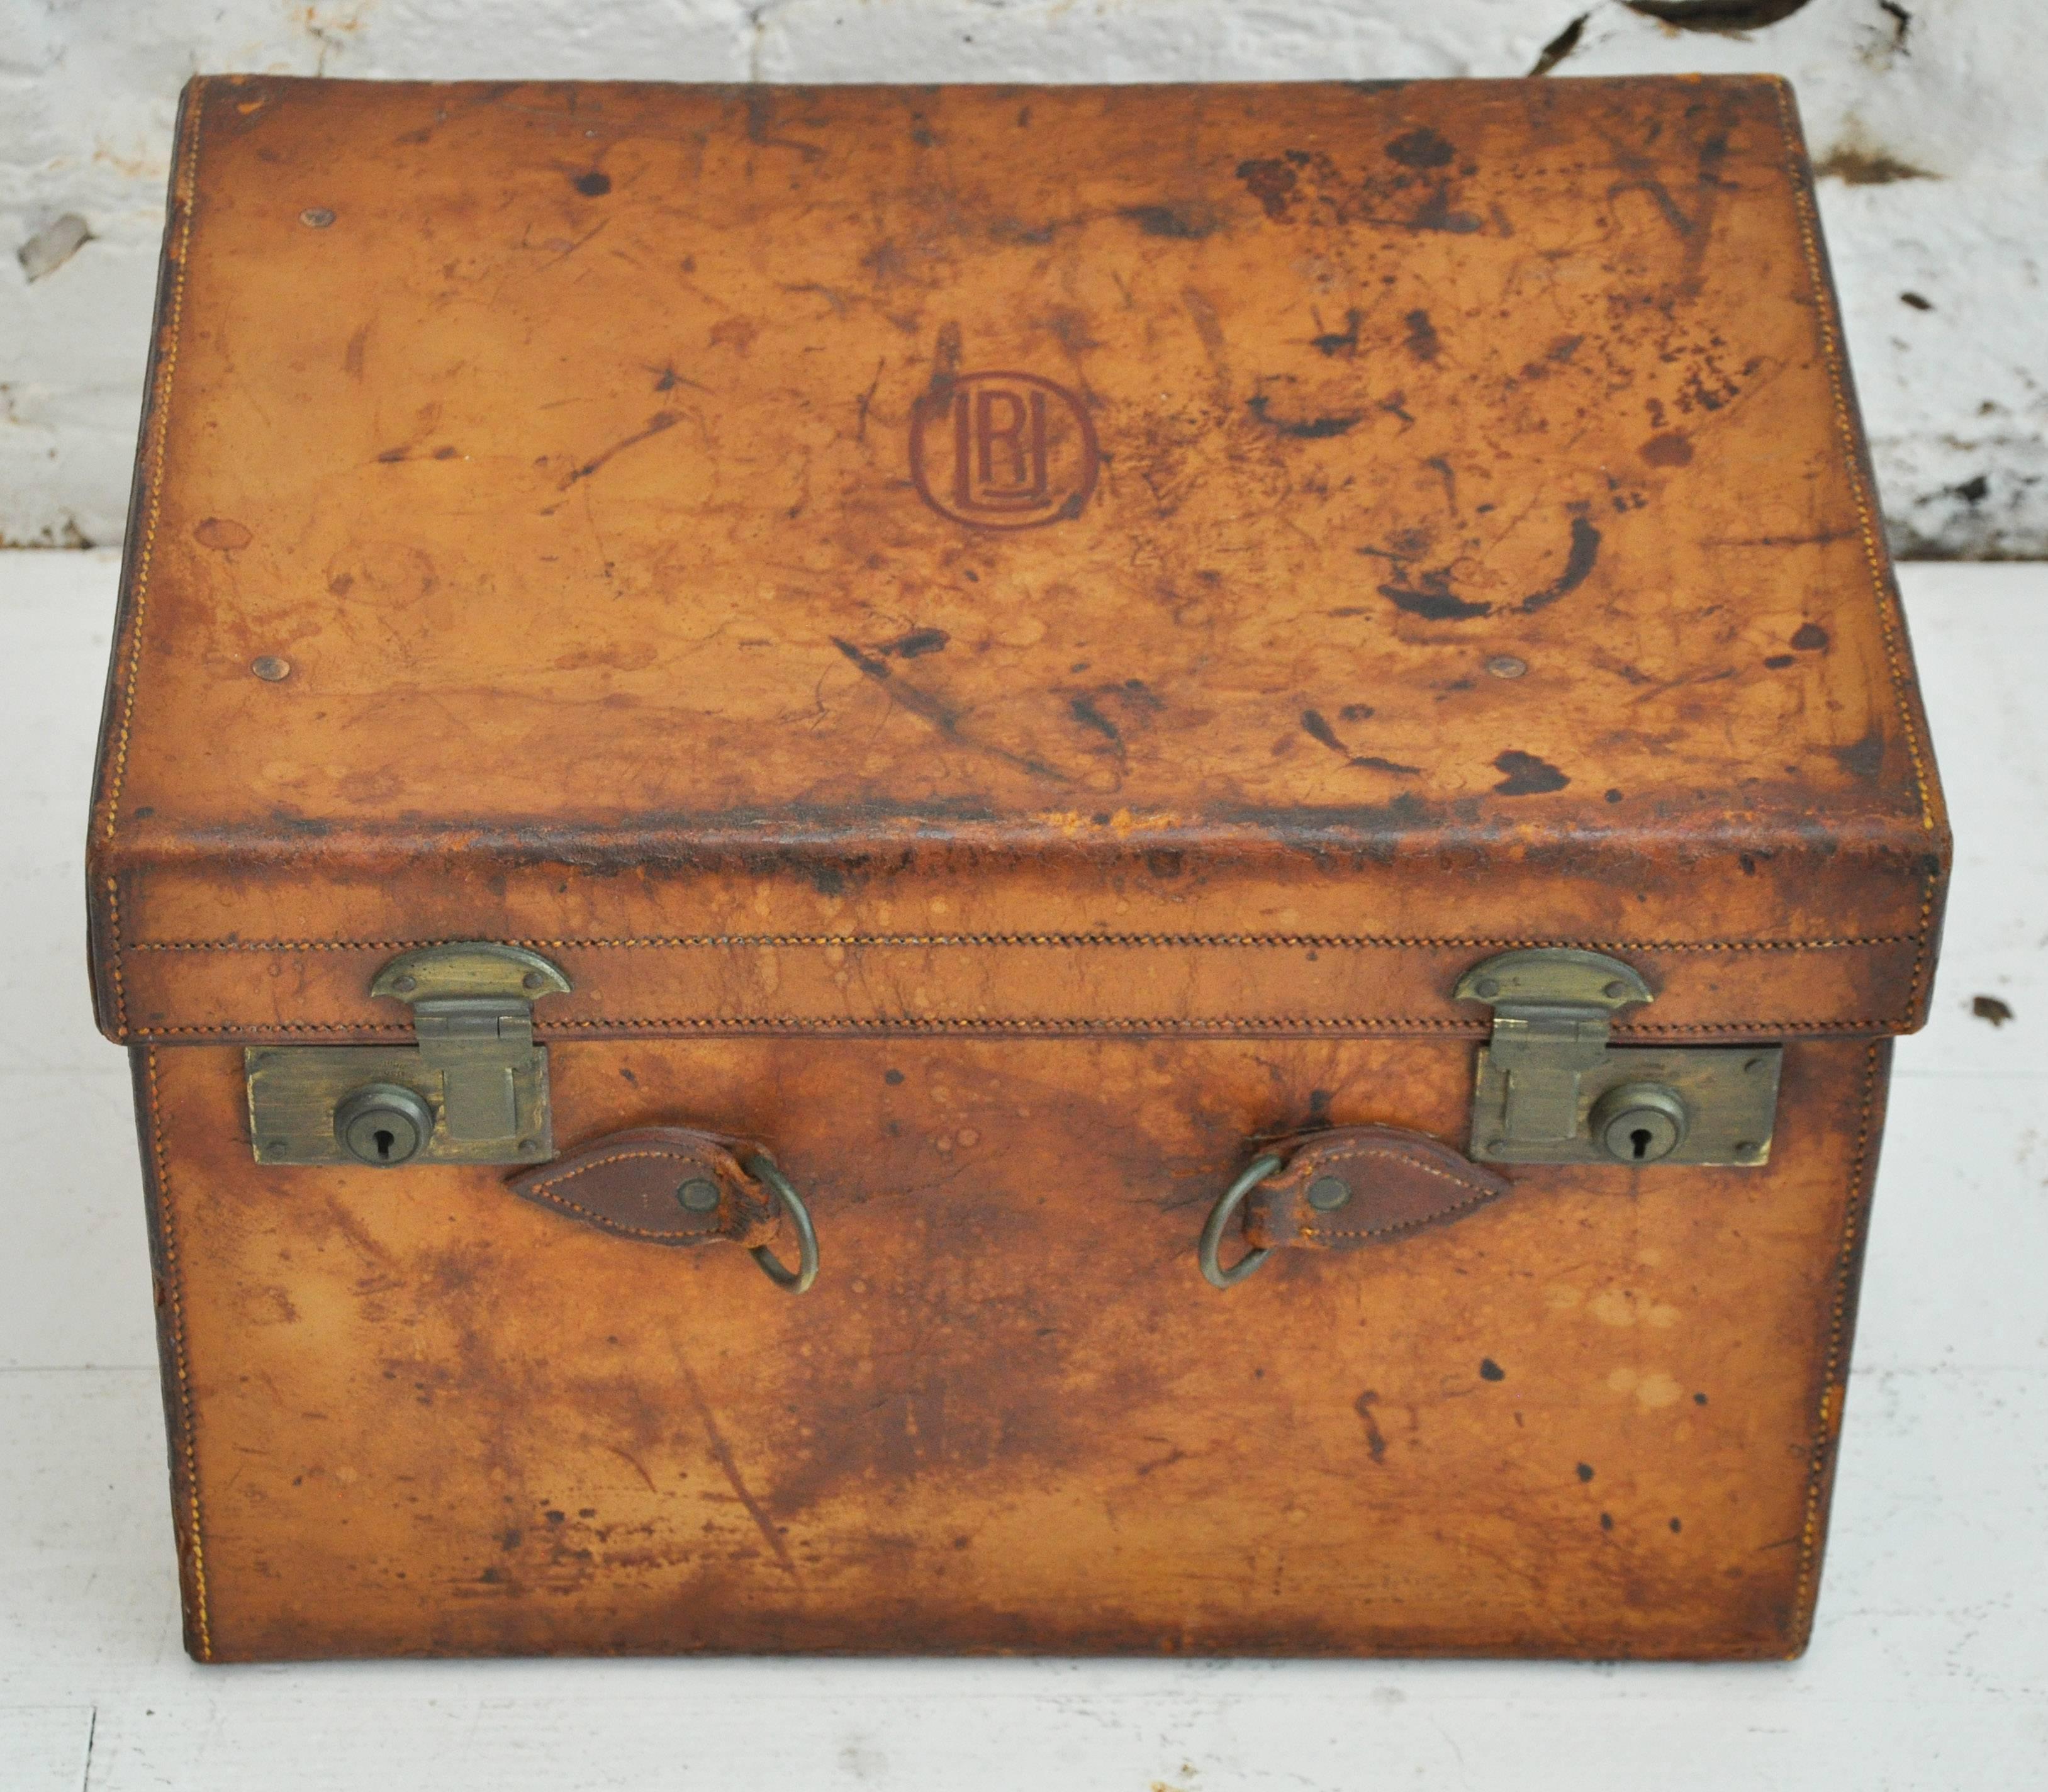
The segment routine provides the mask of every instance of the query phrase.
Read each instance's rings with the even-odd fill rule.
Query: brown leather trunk
[[[386,84],[229,77],[187,93],[90,855],[97,1011],[137,1066],[189,1647],[200,1657],[762,1650],[1780,1657],[1803,1647],[1814,1602],[1891,1038],[1924,1017],[1948,861],[1947,829],[1861,446],[1790,92],[1757,79],[1039,89]],[[522,947],[568,984],[531,1002],[553,1128],[479,1162],[284,1162],[251,1121],[251,1076],[413,1043],[417,1016],[371,982],[398,955],[461,941]],[[1599,953],[1613,1044],[1686,1065],[1717,1045],[1779,1079],[1770,1132],[1695,1161],[1523,1162],[1473,1122],[1493,958]],[[1197,1266],[1205,1215],[1237,1188],[1223,1254],[1272,1253],[1226,1292]],[[797,1262],[797,1213],[774,1174],[809,1208],[823,1266],[801,1294],[760,1272]]]

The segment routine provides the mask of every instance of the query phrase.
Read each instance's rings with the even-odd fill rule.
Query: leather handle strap
[[[768,1157],[762,1147],[751,1142],[685,1127],[658,1127],[619,1132],[509,1178],[506,1185],[520,1197],[616,1235],[673,1247],[730,1242],[755,1251],[778,1236],[786,1206],[771,1181],[749,1176],[743,1164]]]
[[[1285,1156],[1282,1167],[1251,1189],[1245,1203],[1244,1230],[1248,1242],[1258,1247],[1354,1250],[1458,1219],[1508,1193],[1512,1185],[1504,1178],[1426,1135],[1391,1127],[1368,1126],[1331,1129],[1267,1148]]]
[[[1336,1128],[1270,1143],[1219,1200],[1204,1230],[1197,1256],[1204,1278],[1218,1288],[1228,1288],[1252,1273],[1275,1248],[1291,1247],[1353,1251],[1460,1219],[1509,1192],[1511,1183],[1427,1135],[1395,1128],[1367,1126]],[[1220,1260],[1220,1246],[1232,1213],[1241,1207],[1247,1254],[1228,1268]]]

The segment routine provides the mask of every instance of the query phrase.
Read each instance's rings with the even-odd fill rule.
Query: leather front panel
[[[1791,1043],[1771,1163],[1763,1169],[1516,1169],[1511,1195],[1449,1224],[1360,1251],[1285,1251],[1228,1294],[1205,1285],[1194,1261],[1203,1216],[1257,1141],[1329,1125],[1392,1124],[1461,1143],[1471,1048],[1456,1041],[751,1040],[564,1043],[552,1048],[558,1135],[577,1143],[679,1119],[766,1142],[815,1216],[824,1269],[808,1294],[781,1293],[738,1251],[654,1249],[516,1197],[493,1170],[258,1170],[242,1136],[239,1053],[196,1046],[145,1054],[167,1301],[182,1537],[204,1558],[193,1610],[213,1656],[733,1650],[1565,1654],[1599,1657],[1781,1655],[1800,1646],[1811,1604],[1886,1048],[1856,1041]]]

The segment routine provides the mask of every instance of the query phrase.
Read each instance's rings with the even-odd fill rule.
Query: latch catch
[[[570,991],[568,977],[548,959],[522,948],[479,942],[430,946],[407,952],[386,963],[371,980],[370,994],[409,1004],[417,1043],[409,1047],[258,1047],[246,1053],[253,1145],[258,1163],[364,1165],[390,1168],[409,1162],[508,1164],[544,1162],[553,1154],[545,1049],[533,1041],[533,1004],[543,996]]]
[[[1631,967],[1601,953],[1577,948],[1522,948],[1491,957],[1464,972],[1454,988],[1455,999],[1490,1003],[1495,1014],[1490,1042],[1479,1054],[1469,1154],[1476,1160],[1504,1162],[1759,1165],[1768,1159],[1782,1054],[1779,1046],[1619,1048],[1609,1042],[1613,1015],[1623,1007],[1655,999],[1646,980]]]

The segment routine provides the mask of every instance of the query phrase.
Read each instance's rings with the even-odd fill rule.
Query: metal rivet
[[[1504,679],[1515,679],[1522,677],[1528,670],[1527,662],[1519,657],[1503,654],[1491,657],[1485,663],[1485,669],[1491,675]]]
[[[289,677],[292,670],[290,662],[284,658],[274,656],[262,656],[250,661],[250,670],[260,679],[273,682],[281,681]]]
[[[1747,1141],[1738,1141],[1733,1147],[1736,1154],[1744,1156],[1755,1154],[1758,1148],[1755,1142]]]
[[[522,978],[522,987],[529,990],[537,990],[541,987],[545,979],[537,972],[528,972]]]
[[[1744,1070],[1751,1074],[1760,1074],[1767,1072],[1770,1067],[1770,1061],[1767,1058],[1760,1057],[1746,1061]]]
[[[1506,1142],[1504,1138],[1496,1138],[1490,1140],[1487,1142],[1485,1148],[1489,1154],[1499,1154],[1506,1149]]]
[[[302,211],[300,215],[301,222],[309,227],[320,230],[328,227],[336,221],[336,213],[331,209],[323,207],[312,207]]]
[[[719,1204],[719,1192],[716,1185],[708,1179],[699,1177],[684,1181],[677,1190],[677,1199],[686,1210],[694,1212],[708,1212],[716,1209]]]
[[[537,1141],[530,1138],[519,1140],[517,1148],[520,1153],[528,1154],[534,1153],[537,1149]]]
[[[409,975],[400,976],[395,982],[394,987],[401,993],[412,991],[417,987],[416,978]]]
[[[270,1153],[281,1154],[288,1150],[288,1142],[279,1139],[273,1139],[267,1142],[266,1149]]]
[[[1491,1001],[1500,994],[1500,986],[1495,979],[1484,979],[1479,981],[1475,986],[1475,991],[1478,997],[1484,1000]]]
[[[1332,1211],[1345,1204],[1351,1199],[1352,1191],[1342,1180],[1334,1176],[1324,1176],[1316,1179],[1309,1185],[1307,1200],[1312,1207],[1321,1212]]]
[[[1610,999],[1619,1001],[1631,994],[1628,985],[1619,980],[1612,980],[1604,985],[1603,994]]]

